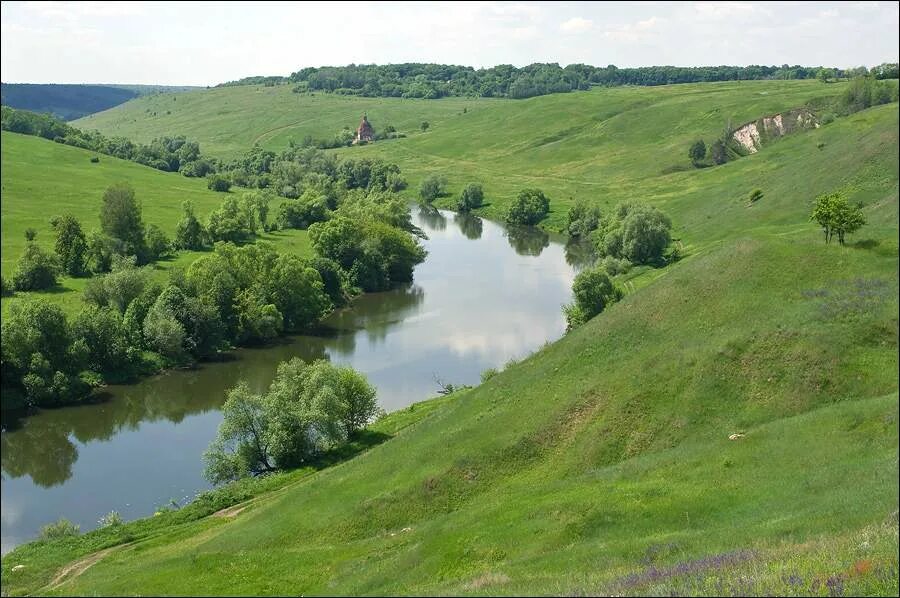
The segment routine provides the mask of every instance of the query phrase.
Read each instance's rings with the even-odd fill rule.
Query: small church
[[[374,130],[367,119],[367,115],[364,114],[357,130],[356,137],[354,143],[357,144],[361,142],[372,142],[374,139]]]

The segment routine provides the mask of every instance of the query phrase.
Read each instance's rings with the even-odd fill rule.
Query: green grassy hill
[[[166,173],[131,162],[100,154],[99,164],[89,162],[96,153],[34,137],[3,131],[2,138],[2,274],[5,279],[10,278],[25,245],[24,231],[28,228],[36,229],[38,243],[52,252],[55,236],[49,221],[53,215],[70,213],[79,219],[86,234],[93,229],[99,229],[99,215],[103,191],[112,184],[125,181],[134,187],[136,196],[142,203],[144,224],[157,224],[171,238],[181,217],[181,205],[186,199],[193,202],[199,217],[203,218],[223,201],[225,195],[207,190],[205,179],[188,178],[176,173]],[[70,311],[77,312],[80,305],[80,295],[87,278],[61,278],[61,289],[43,295],[61,303]],[[304,254],[311,253],[305,231],[290,230],[264,235],[264,240],[275,243],[279,248]],[[175,264],[186,265],[198,256],[197,252],[180,252],[176,258],[156,264],[161,276]],[[14,298],[3,298],[4,310],[8,303],[31,294],[18,292]]]
[[[794,106],[822,93],[839,93],[841,86],[791,82],[740,83],[597,91],[516,102],[473,102],[465,114],[448,115],[427,133],[346,151],[390,156],[412,177],[437,167],[458,187],[472,179],[485,182],[492,214],[515,188],[538,183],[557,203],[550,225],[562,223],[568,196],[585,195],[604,205],[625,198],[651,201],[672,217],[686,257],[668,268],[643,273],[622,300],[581,328],[471,390],[455,393],[389,440],[346,462],[259,496],[234,517],[210,517],[158,526],[148,534],[140,522],[100,536],[21,547],[3,559],[4,589],[10,593],[91,594],[536,594],[889,595],[898,593],[898,142],[898,104],[884,105],[778,141],[751,156],[714,168],[661,174],[671,164],[685,164],[689,141],[718,134],[726,114],[737,122]],[[868,224],[844,247],[826,244],[808,216],[815,195],[838,189],[864,204]],[[765,198],[748,208],[746,196],[758,186]],[[131,102],[99,118],[140,105]]]
[[[423,176],[435,172],[447,175],[454,196],[470,181],[482,182],[489,205],[481,212],[490,217],[499,217],[520,188],[537,185],[550,195],[552,212],[545,225],[558,230],[574,197],[588,196],[603,204],[634,197],[671,197],[693,191],[706,180],[693,172],[664,174],[667,169],[690,167],[686,149],[699,137],[712,141],[728,123],[737,124],[802,105],[811,99],[839,95],[846,87],[845,83],[825,84],[815,81],[747,81],[655,87],[620,87],[518,100],[463,99],[425,100],[361,98],[323,95],[308,96],[291,93],[289,87],[232,87],[177,95],[167,94],[133,100],[115,108],[75,122],[76,126],[146,142],[163,134],[181,134],[199,141],[203,152],[231,159],[255,143],[278,152],[307,135],[332,138],[344,125],[355,129],[364,111],[377,129],[392,124],[409,137],[340,150],[345,155],[382,157],[398,163],[411,184],[411,197]],[[432,125],[426,133],[418,130],[423,119]]]

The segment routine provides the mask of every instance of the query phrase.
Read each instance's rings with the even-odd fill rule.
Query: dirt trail
[[[110,553],[130,545],[130,543],[108,548],[89,555],[71,563],[60,570],[50,583],[38,592],[42,593],[54,590],[65,583],[77,578],[92,566],[101,560]]]
[[[265,131],[259,134],[253,139],[252,144],[254,145],[260,142],[262,139],[271,134],[284,129],[290,128],[313,121],[314,119],[310,118],[306,118],[301,120],[276,127]]]
[[[222,509],[212,514],[213,517],[228,518],[236,517],[238,515],[248,507],[248,503],[244,503]]]

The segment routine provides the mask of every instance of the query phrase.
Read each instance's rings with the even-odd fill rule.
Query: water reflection
[[[22,425],[16,434],[1,434],[0,439],[0,448],[3,474],[13,479],[28,475],[37,486],[47,488],[62,484],[72,476],[72,467],[78,457],[78,449],[69,439],[69,429],[62,422],[56,421],[46,425],[34,426]]]
[[[244,379],[256,393],[267,389],[279,362],[295,357],[310,360],[324,358],[362,370],[378,391],[380,405],[390,411],[437,394],[436,377],[454,384],[477,384],[482,371],[523,355],[560,336],[566,326],[559,306],[569,301],[577,256],[556,239],[539,230],[520,227],[511,229],[471,215],[453,215],[454,226],[447,226],[448,213],[421,206],[413,211],[413,222],[427,233],[428,260],[415,269],[415,283],[388,292],[365,295],[326,319],[316,333],[285,338],[268,347],[236,350],[229,361],[205,364],[193,370],[172,371],[129,386],[106,387],[107,401],[95,405],[43,411],[21,422],[6,422],[2,437],[2,551],[35,537],[40,527],[63,516],[89,531],[106,512],[117,510],[127,519],[145,516],[172,498],[182,501],[208,486],[202,477],[202,452],[212,439],[221,420],[220,408],[229,387]]]
[[[517,226],[509,225],[506,231],[508,242],[517,254],[525,256],[540,256],[544,249],[548,247],[550,243],[550,238],[547,232],[539,228],[526,226]]]
[[[454,216],[454,221],[457,225],[461,233],[469,240],[477,240],[481,238],[483,230],[483,223],[482,219],[469,213],[456,213]]]
[[[578,270],[593,264],[596,259],[596,249],[589,239],[584,239],[572,238],[565,244],[565,258],[567,263]]]
[[[430,205],[424,204],[419,204],[418,209],[418,217],[419,219],[426,229],[430,229],[433,231],[442,231],[446,229],[446,217],[437,209]]]

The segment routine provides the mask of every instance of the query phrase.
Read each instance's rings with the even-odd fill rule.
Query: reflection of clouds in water
[[[430,236],[424,243],[430,257],[415,269],[415,284],[384,293],[366,295],[353,302],[352,308],[335,312],[315,335],[290,337],[266,348],[236,350],[237,359],[227,363],[205,364],[193,371],[174,371],[131,386],[107,388],[114,399],[101,405],[48,411],[28,420],[21,429],[3,433],[3,551],[37,534],[40,525],[64,516],[90,529],[101,515],[115,508],[128,518],[148,515],[154,506],[204,486],[200,456],[222,418],[218,411],[228,389],[243,378],[256,393],[267,389],[279,362],[298,356],[308,361],[328,355],[335,363],[350,365],[366,374],[378,390],[378,402],[390,411],[436,395],[435,375],[451,383],[477,383],[481,371],[529,353],[563,334],[565,325],[560,306],[570,300],[574,269],[567,263],[563,245],[535,231],[510,239],[503,227],[490,221],[431,211],[424,214],[413,208],[413,221]]]

